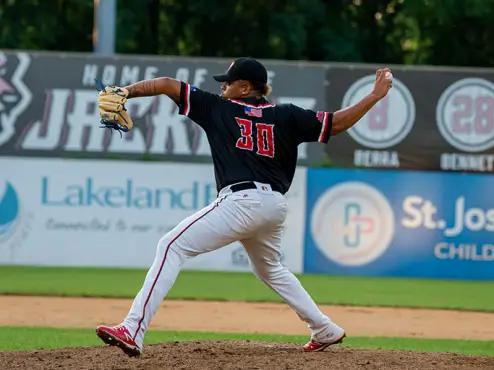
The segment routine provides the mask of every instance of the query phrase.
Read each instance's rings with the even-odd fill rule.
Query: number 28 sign
[[[439,100],[436,111],[436,119],[439,130],[448,143],[460,150],[470,152],[478,152],[488,149],[494,145],[494,83],[484,79],[478,78],[467,78],[458,81],[451,85],[444,91]]]

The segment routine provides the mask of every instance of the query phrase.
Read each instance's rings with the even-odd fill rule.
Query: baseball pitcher
[[[143,348],[143,339],[153,316],[173,285],[185,261],[200,254],[212,251],[236,241],[244,246],[255,275],[275,292],[306,322],[311,333],[311,340],[302,348],[306,351],[320,351],[343,340],[346,332],[321,311],[294,275],[279,262],[284,222],[288,211],[285,196],[293,179],[297,162],[298,145],[305,142],[328,143],[331,137],[347,130],[357,122],[379,101],[385,97],[392,86],[392,76],[389,69],[377,69],[374,90],[355,105],[333,112],[306,110],[291,104],[275,105],[266,99],[270,92],[266,68],[258,61],[251,58],[241,58],[234,61],[225,74],[213,76],[221,84],[221,95],[210,93],[180,81],[165,77],[141,81],[126,87],[102,86],[99,95],[99,106],[103,127],[126,132],[133,128],[132,120],[124,108],[128,99],[165,94],[177,104],[180,114],[188,117],[203,129],[210,144],[218,193],[217,199],[208,206],[185,219],[158,241],[155,260],[148,272],[142,287],[135,298],[126,318],[117,327],[97,326],[96,333],[107,344],[117,346],[130,356],[139,356]]]

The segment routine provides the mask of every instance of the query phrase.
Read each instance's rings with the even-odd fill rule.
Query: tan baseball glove
[[[122,87],[112,86],[106,86],[100,81],[96,80],[97,84],[99,88],[98,105],[101,120],[102,128],[107,128],[121,132],[129,132],[133,127],[133,123],[125,107],[125,103],[127,102],[128,90]]]

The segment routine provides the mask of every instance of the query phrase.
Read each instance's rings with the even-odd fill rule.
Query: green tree
[[[428,64],[472,66],[492,66],[494,62],[494,0],[238,0],[234,1],[214,0],[118,0],[116,49],[118,53],[218,57],[234,57],[243,55],[271,59],[410,64]],[[93,51],[92,37],[94,12],[92,0],[0,0],[0,48],[75,51]]]
[[[81,0],[0,0],[0,48],[4,49],[51,50],[76,51],[92,51],[93,13],[94,15],[93,1]]]
[[[422,0],[420,1],[407,1],[404,7],[404,16],[411,21],[409,23],[416,31],[411,43],[413,51],[403,62],[422,64],[493,67],[494,63],[494,12],[494,0]]]

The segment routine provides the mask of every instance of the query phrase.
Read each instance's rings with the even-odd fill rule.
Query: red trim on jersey
[[[324,143],[324,138],[327,130],[328,124],[328,114],[326,111],[324,114],[324,118],[322,124],[321,132],[319,137],[318,140],[320,143]]]
[[[257,106],[249,104],[239,100],[231,99],[227,99],[230,101],[237,104],[250,107],[257,108],[264,108],[275,107],[275,105],[270,103],[262,104],[261,104]]]
[[[156,284],[163,269],[167,256],[170,246],[189,228],[198,221],[203,218],[217,207],[219,203],[216,203],[212,208],[194,220],[190,223],[174,238],[169,242],[166,248],[164,256],[157,274],[154,280],[143,307],[141,319],[139,321],[138,326],[133,337],[134,342],[140,329],[145,316],[145,310],[150,298]]]
[[[186,87],[185,96],[185,100],[184,115],[187,116],[189,115],[190,109],[190,85],[186,83],[185,84],[185,89]]]

